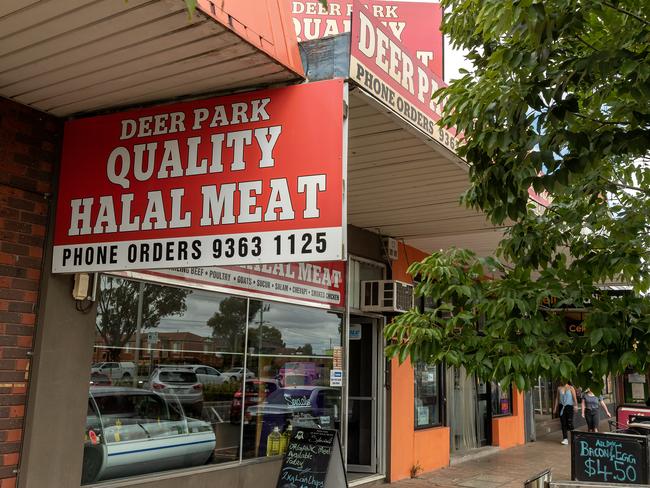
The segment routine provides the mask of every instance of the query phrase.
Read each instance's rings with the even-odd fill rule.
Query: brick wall
[[[29,376],[30,353],[33,346],[41,271],[50,207],[50,195],[53,190],[53,172],[59,156],[62,125],[57,119],[0,97],[0,488],[14,488],[20,450]]]

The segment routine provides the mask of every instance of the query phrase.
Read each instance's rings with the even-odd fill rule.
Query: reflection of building
[[[188,332],[163,332],[157,333],[157,342],[149,344],[146,328],[140,340],[139,352],[138,357],[139,361],[147,363],[152,360],[156,363],[164,362],[173,364],[192,363],[198,363],[219,367],[223,362],[223,358],[218,352],[218,346],[212,338],[204,337]],[[123,347],[120,356],[121,361],[130,361],[136,359],[137,338],[133,336]],[[99,362],[108,360],[104,342],[100,337],[95,346],[93,356],[93,362]]]

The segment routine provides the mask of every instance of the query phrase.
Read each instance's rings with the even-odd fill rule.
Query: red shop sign
[[[443,80],[425,64],[378,19],[372,16],[359,0],[354,0],[351,33],[350,78],[371,95],[430,139],[435,140],[454,152],[458,142],[455,129],[449,130],[438,127],[436,123],[441,117],[441,107],[437,100],[432,100],[432,94],[445,84]]]
[[[442,9],[440,3],[432,1],[415,2],[388,0],[372,0],[364,2],[370,15],[379,21],[399,40],[426,65],[435,73],[442,77],[443,69],[443,36],[440,30],[442,18]],[[292,14],[294,27],[299,41],[315,39],[350,31],[350,22],[353,0],[328,0],[326,8],[317,0],[292,0]]]
[[[190,268],[179,268],[130,272],[126,271],[117,274],[130,278],[140,278],[155,277],[155,282],[173,285],[188,286],[225,293],[234,293],[243,292],[247,296],[260,299],[283,300],[292,303],[328,308],[343,308],[345,304],[345,263],[341,261],[331,262],[295,263],[283,263],[256,265]]]
[[[333,80],[175,104],[71,121],[66,123],[55,229],[53,272],[111,271],[178,267],[344,260],[343,167],[343,80]]]

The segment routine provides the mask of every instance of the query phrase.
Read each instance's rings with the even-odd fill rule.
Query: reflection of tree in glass
[[[278,328],[263,324],[261,327],[261,339],[260,341],[259,333],[260,327],[254,328],[249,329],[248,341],[250,346],[259,349],[257,353],[266,354],[270,354],[280,352],[284,349],[286,345],[282,338],[282,333]]]
[[[108,347],[106,360],[111,361],[118,361],[123,347],[129,342],[136,331],[138,308],[138,295],[142,283],[102,275],[100,289],[98,295],[98,303],[96,323],[97,330],[103,340],[103,344]],[[165,287],[147,284],[142,284],[142,291],[143,295],[141,325],[143,329],[155,328],[159,325],[160,319],[169,316],[182,314],[186,309],[185,299],[192,291],[179,288]]]
[[[308,343],[303,346],[297,348],[296,352],[303,355],[308,356],[312,356],[313,354],[313,348],[311,344]]]
[[[213,329],[213,337],[221,349],[227,352],[243,352],[243,347],[245,328],[247,321],[247,300],[235,297],[230,297],[221,301],[219,305],[219,311],[215,312],[211,318],[207,320],[207,325]],[[250,300],[250,309],[251,317],[255,315],[261,306],[261,302]],[[231,355],[231,366],[235,366],[237,356]]]

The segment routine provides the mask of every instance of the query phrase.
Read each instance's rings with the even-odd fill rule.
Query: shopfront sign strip
[[[373,17],[359,0],[353,0],[351,33],[350,68],[349,77],[374,98],[386,106],[429,139],[434,140],[454,153],[459,141],[455,130],[438,127],[436,123],[442,116],[441,100],[431,98],[434,92],[445,85],[443,80],[434,73],[387,28],[378,19]]]
[[[136,272],[124,272],[116,274],[129,278],[147,279],[172,285],[198,287],[203,289],[225,293],[239,293],[265,300],[281,300],[303,305],[342,309],[345,305],[345,263],[341,261],[328,262],[288,263],[263,265],[175,268],[163,270],[147,270]]]
[[[55,228],[53,272],[81,272],[202,266],[344,260],[345,221],[343,195],[345,173],[343,100],[345,87],[342,79],[319,82],[168,105],[71,121],[66,123]]]
[[[430,0],[417,2],[382,0],[372,0],[364,3],[369,13],[378,20],[399,40],[426,65],[435,73],[442,77],[443,69],[443,36],[440,30],[442,19],[442,8],[439,2]],[[317,0],[291,0],[294,27],[299,41],[313,40],[350,31],[350,22],[353,5],[352,0],[328,0],[326,7]]]

